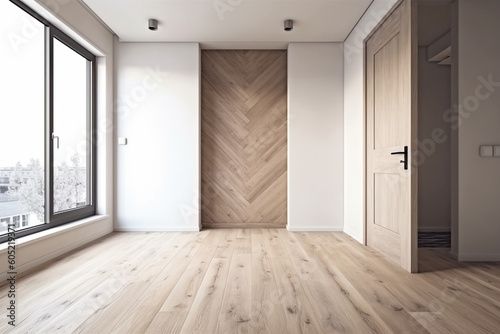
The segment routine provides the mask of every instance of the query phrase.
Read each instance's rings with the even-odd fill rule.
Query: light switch
[[[483,157],[492,157],[493,155],[493,146],[480,146],[480,156]]]
[[[123,137],[119,137],[118,140],[118,144],[121,145],[127,145],[127,138]]]
[[[492,154],[496,157],[500,157],[500,146],[494,146],[494,154]]]

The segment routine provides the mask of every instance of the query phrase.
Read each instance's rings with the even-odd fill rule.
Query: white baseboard
[[[199,232],[200,228],[197,226],[195,227],[167,227],[163,228],[153,227],[114,227],[114,231],[119,232]]]
[[[345,233],[355,240],[362,244],[364,244],[364,237],[361,235],[357,235],[359,234],[354,233],[348,229],[346,229],[344,228],[343,232]]]
[[[343,232],[343,228],[341,227],[335,227],[315,226],[295,226],[291,227],[288,223],[286,227],[288,231],[295,232],[315,232],[319,231],[320,233],[321,231],[328,232]]]
[[[418,230],[420,232],[451,232],[451,227],[419,227]]]

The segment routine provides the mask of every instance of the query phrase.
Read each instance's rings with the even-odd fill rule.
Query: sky
[[[1,49],[0,58],[0,63],[3,64],[0,83],[0,91],[2,102],[0,112],[0,167],[11,167],[18,161],[26,164],[31,157],[38,159],[43,159],[43,144],[44,92],[43,86],[44,74],[44,32],[43,25],[33,20],[28,21],[22,11],[7,1],[0,1],[0,45]]]
[[[24,166],[32,159],[43,161],[44,151],[44,115],[45,111],[44,86],[44,26],[8,1],[1,0],[0,5],[0,64],[2,64],[0,86],[0,97],[2,101],[0,112],[0,167],[11,167],[20,161]],[[70,161],[71,156],[77,152],[84,153],[86,148],[85,143],[85,108],[85,94],[86,60],[61,43],[55,43],[55,89],[54,131],[60,140],[60,148],[55,152],[56,162]]]

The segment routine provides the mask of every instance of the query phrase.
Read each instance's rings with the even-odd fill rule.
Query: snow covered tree
[[[80,157],[76,154],[71,157],[72,167],[68,166],[65,162],[55,169],[54,174],[54,212],[62,211],[77,207],[80,203],[85,202],[86,196],[86,185],[85,174],[79,166]]]
[[[28,211],[35,213],[38,219],[42,222],[44,221],[45,205],[45,200],[44,191],[45,187],[44,176],[44,171],[39,161],[32,159],[25,169],[20,163],[17,164],[10,178],[8,195],[21,201]],[[86,175],[85,168],[79,166],[80,158],[76,153],[71,159],[71,167],[65,162],[54,168],[53,195],[54,200],[53,207],[54,212],[58,212],[78,207],[86,202]],[[22,173],[27,171],[28,175]]]
[[[23,168],[21,164],[17,162],[13,173],[10,178],[8,194],[12,197],[16,198],[21,201],[27,210],[36,214],[37,218],[42,222],[44,221],[44,214],[45,210],[44,203],[44,173],[39,161],[32,159],[26,168]],[[29,172],[28,178],[23,176],[24,171]]]

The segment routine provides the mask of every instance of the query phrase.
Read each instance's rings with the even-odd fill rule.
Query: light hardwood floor
[[[1,318],[0,333],[289,333],[500,333],[500,263],[455,263],[440,250],[420,251],[420,273],[412,275],[342,233],[326,232],[289,232],[284,229],[215,229],[194,233],[114,233],[42,267],[17,281],[18,326],[13,331],[7,324],[6,317]],[[2,286],[0,304],[5,311],[7,286]]]

